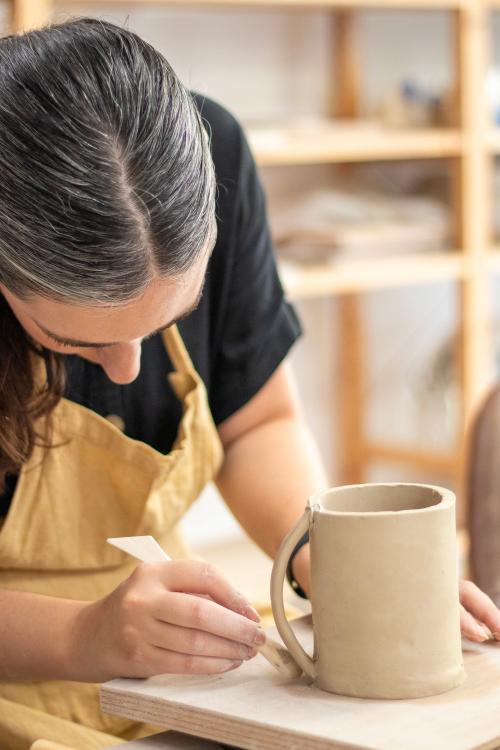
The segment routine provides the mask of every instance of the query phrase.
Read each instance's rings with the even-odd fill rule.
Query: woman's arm
[[[245,405],[220,425],[219,430],[226,452],[225,460],[217,481],[217,485],[235,516],[253,539],[273,559],[281,541],[304,510],[307,499],[311,494],[327,486],[325,475],[317,449],[301,414],[296,390],[287,364],[283,363],[258,393]],[[475,620],[484,623],[500,641],[500,611],[491,599],[472,582],[464,580],[460,582],[461,626],[463,634],[474,641],[485,640],[485,634]],[[294,576],[304,591],[309,592],[309,545],[304,545],[295,557],[293,565]]]
[[[94,602],[82,602],[21,592],[0,591],[0,680],[10,681],[63,679],[98,683],[116,677],[147,677],[161,673],[219,673],[236,667],[257,654],[255,647],[265,642],[265,635],[258,625],[258,615],[240,593],[235,590],[213,566],[198,560],[176,560],[155,564],[141,564],[109,594]]]
[[[0,621],[0,680],[13,680],[76,679],[72,673],[73,667],[70,659],[72,630],[76,617],[88,603],[15,591],[0,591],[0,610],[2,614]]]
[[[287,362],[280,365],[262,389],[242,408],[220,425],[219,432],[226,452],[224,464],[216,480],[217,486],[237,519],[253,539],[273,559],[283,538],[303,512],[308,498],[313,493],[328,486],[326,476],[317,447],[302,416],[297,392]],[[294,559],[293,570],[297,581],[305,591],[309,591],[309,545],[304,545]]]

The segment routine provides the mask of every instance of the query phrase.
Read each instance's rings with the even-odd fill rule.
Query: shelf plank
[[[442,158],[460,155],[462,150],[462,137],[458,130],[445,129],[397,130],[380,127],[367,128],[354,125],[349,127],[345,125],[314,129],[284,128],[247,128],[247,135],[257,162],[261,166],[311,164],[333,162],[350,162],[420,158]]]
[[[237,7],[322,8],[369,8],[381,9],[388,8],[441,10],[456,9],[467,5],[468,0],[420,0],[416,3],[411,0],[106,0],[106,6],[112,6],[116,5],[123,6],[176,6],[197,7],[204,6],[211,7],[220,6]],[[65,7],[75,4],[79,4],[80,0],[65,0],[60,4]],[[87,0],[85,4],[89,6],[96,5],[102,5],[102,0]]]
[[[464,277],[465,271],[462,255],[457,252],[443,252],[424,255],[393,256],[366,260],[341,260],[327,264],[308,265],[303,267],[283,261],[279,262],[280,275],[288,296],[292,299],[306,299],[322,297],[337,293],[353,293],[357,292],[452,280],[460,280]]]
[[[371,461],[385,461],[412,465],[426,471],[431,471],[446,475],[452,475],[456,472],[458,463],[458,450],[454,453],[446,453],[385,443],[377,441],[378,442],[369,443],[364,446],[363,451],[365,458]]]

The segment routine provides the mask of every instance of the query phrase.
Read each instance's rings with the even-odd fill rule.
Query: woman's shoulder
[[[200,113],[210,137],[213,160],[219,178],[224,174],[229,176],[240,170],[242,160],[248,158],[248,150],[244,133],[242,126],[236,116],[222,104],[210,97],[191,90],[193,98]]]
[[[241,126],[237,118],[226,106],[214,99],[198,92],[194,90],[189,90],[199,111],[203,119],[213,128],[225,136],[230,136],[237,137],[241,132]]]

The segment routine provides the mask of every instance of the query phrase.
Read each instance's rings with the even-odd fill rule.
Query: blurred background
[[[282,280],[303,322],[305,334],[290,355],[308,423],[318,443],[332,485],[365,481],[429,481],[455,489],[459,502],[458,523],[462,571],[468,571],[467,436],[481,403],[498,376],[500,349],[500,245],[495,249],[500,230],[500,129],[500,12],[482,0],[388,0],[384,3],[309,2],[305,0],[241,0],[156,2],[63,2],[16,0],[1,6],[3,34],[77,15],[92,15],[129,27],[162,52],[187,86],[222,103],[243,122],[266,190],[269,217]],[[246,537],[211,487],[182,522],[196,552],[217,562],[254,599],[266,597],[270,562]]]

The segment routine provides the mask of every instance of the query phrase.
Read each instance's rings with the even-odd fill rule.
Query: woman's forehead
[[[48,336],[74,346],[104,346],[144,338],[182,318],[197,306],[203,289],[206,265],[197,263],[186,272],[178,277],[165,279],[157,278],[152,281],[141,295],[122,304],[114,305],[88,305],[64,303],[39,296],[35,296],[22,300],[0,285],[1,290],[10,305],[21,320],[27,318]]]

